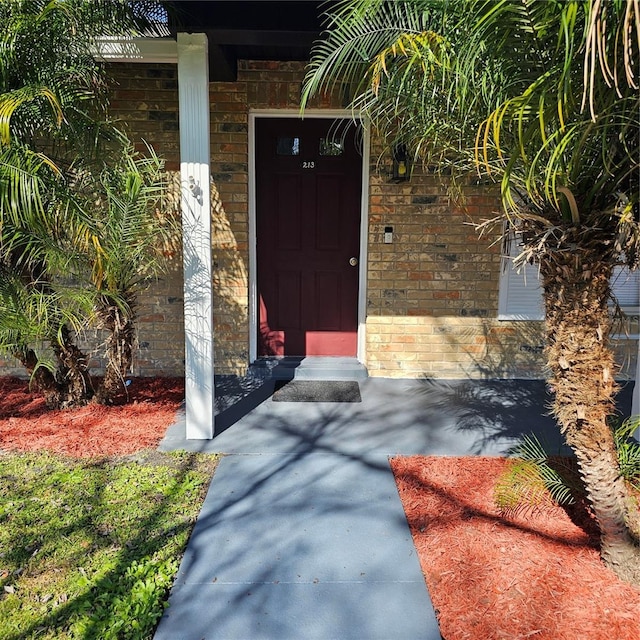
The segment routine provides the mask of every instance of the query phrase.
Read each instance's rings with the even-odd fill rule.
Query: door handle
[[[350,267],[351,266],[357,266],[358,264],[358,258],[356,257],[351,257],[349,260]]]

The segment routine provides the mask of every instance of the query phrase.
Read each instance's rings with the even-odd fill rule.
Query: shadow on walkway
[[[173,425],[160,445],[163,450],[180,449],[224,453],[181,565],[168,607],[154,640],[260,640],[326,640],[334,637],[343,640],[440,640],[439,629],[388,462],[392,455],[502,455],[524,434],[533,432],[552,447],[561,448],[558,430],[546,411],[550,398],[542,381],[455,381],[367,379],[360,383],[362,403],[289,403],[272,401],[273,380],[217,379],[217,410],[215,436],[211,441],[186,440],[183,420]],[[619,396],[620,410],[628,412],[632,398],[629,384]]]
[[[191,450],[230,453],[292,453],[315,450],[329,450],[349,456],[361,457],[373,452],[391,455],[503,455],[523,435],[533,433],[553,451],[565,450],[555,421],[549,416],[550,396],[543,381],[533,380],[405,380],[370,378],[360,382],[362,403],[278,403],[270,401],[275,381],[255,379],[239,380],[228,376],[216,380],[216,400],[215,435],[212,440],[186,440],[183,415],[168,431],[159,448],[167,450],[181,448]],[[623,416],[630,412],[633,383],[624,385],[618,397],[618,407]]]

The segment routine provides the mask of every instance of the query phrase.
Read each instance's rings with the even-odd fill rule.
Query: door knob
[[[349,264],[352,266],[357,266],[358,262],[358,258],[354,257],[351,257],[349,260]]]

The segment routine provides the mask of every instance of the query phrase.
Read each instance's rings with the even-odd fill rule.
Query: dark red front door
[[[357,334],[358,278],[362,161],[356,142],[356,126],[348,121],[338,122],[327,119],[261,119],[256,119],[256,165],[258,288],[260,308],[259,355],[337,355],[356,356]]]

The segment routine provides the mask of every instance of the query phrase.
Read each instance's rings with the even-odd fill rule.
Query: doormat
[[[350,403],[361,402],[361,398],[358,381],[295,380],[290,381],[280,381],[276,383],[275,390],[271,400],[275,402],[333,402]]]

